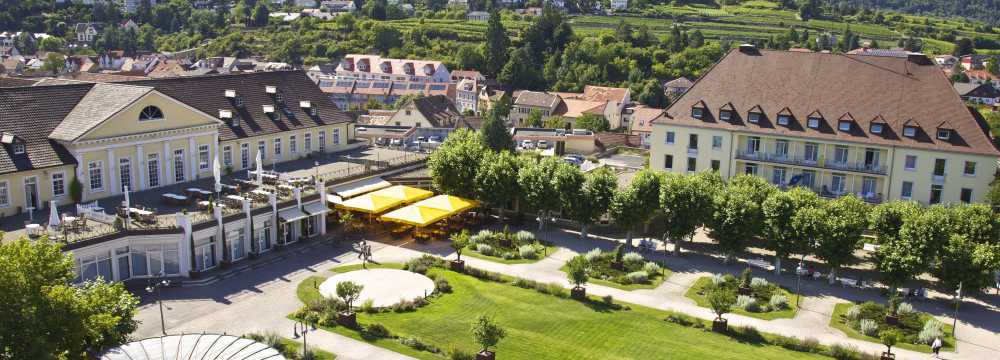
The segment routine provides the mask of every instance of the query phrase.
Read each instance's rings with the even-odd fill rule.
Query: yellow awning
[[[428,198],[433,196],[433,192],[426,190],[414,187],[402,185],[393,186],[375,191],[369,194],[377,196],[381,196],[399,200],[404,203],[409,203]]]
[[[367,213],[378,214],[403,203],[402,200],[384,196],[379,196],[372,193],[369,193],[346,200],[336,206],[340,208]]]
[[[432,224],[448,216],[450,212],[443,210],[410,205],[390,212],[380,217],[383,220],[396,222],[415,226],[422,227]]]
[[[476,206],[476,202],[471,200],[449,195],[439,195],[420,201],[412,205],[423,207],[444,210],[452,214],[460,212]]]

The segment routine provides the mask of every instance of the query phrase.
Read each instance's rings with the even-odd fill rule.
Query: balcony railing
[[[857,172],[881,175],[887,175],[887,170],[885,166],[867,164],[849,163],[839,163],[831,161],[819,161],[803,157],[799,157],[761,152],[763,151],[750,152],[743,150],[739,150],[736,155],[736,159],[802,166],[815,167],[836,170]]]
[[[833,191],[827,186],[823,186],[819,187],[815,186],[809,186],[799,185],[799,187],[803,187],[812,191],[822,197],[832,199],[850,195],[853,193],[846,191]],[[873,204],[880,204],[883,200],[883,195],[880,193],[859,193],[854,194],[864,201]],[[791,188],[787,186],[778,185],[779,188],[786,189]]]

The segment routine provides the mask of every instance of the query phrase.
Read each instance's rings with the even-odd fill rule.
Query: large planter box
[[[715,332],[719,333],[723,333],[727,332],[728,328],[728,320],[726,319],[715,319],[712,323],[712,331]]]
[[[740,295],[744,295],[748,296],[752,295],[752,288],[748,287],[744,287],[740,286],[739,288],[738,286],[738,294]]]
[[[454,260],[452,261],[451,261],[449,266],[450,270],[461,273],[464,272],[464,264],[465,264],[464,260]]]
[[[337,323],[342,326],[349,328],[356,329],[358,326],[356,318],[356,313],[352,312],[339,312],[337,318]]]
[[[885,316],[884,320],[887,325],[894,325],[892,326],[898,325],[899,321],[899,320],[898,316],[889,314]]]
[[[586,298],[586,289],[582,287],[573,287],[571,290],[571,298],[578,300],[585,300]]]
[[[890,353],[886,352],[883,352],[880,357],[880,360],[895,360],[895,354]]]
[[[483,352],[479,352],[476,356],[476,360],[495,360],[495,353],[491,351],[481,351]]]

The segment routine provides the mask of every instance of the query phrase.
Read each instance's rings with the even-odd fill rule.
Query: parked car
[[[403,144],[403,140],[401,139],[391,139],[390,144],[390,145],[395,146],[402,146]]]
[[[582,163],[583,162],[571,156],[564,156],[563,159],[565,162],[578,166],[580,166]]]
[[[430,136],[428,140],[428,141],[433,142],[438,142],[438,143],[442,142],[442,138],[439,136]]]
[[[380,137],[379,137],[375,140],[375,144],[381,146],[387,146],[389,142],[388,139]]]
[[[416,138],[416,142],[419,143],[421,143],[426,141],[426,138],[422,136],[420,136]]]
[[[537,144],[537,148],[542,149],[548,149],[549,147],[548,142],[545,140],[539,140]]]
[[[531,149],[535,148],[534,142],[531,140],[523,140],[521,143],[521,148],[526,149]]]

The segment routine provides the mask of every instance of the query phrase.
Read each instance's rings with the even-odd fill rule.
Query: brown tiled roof
[[[239,115],[239,126],[235,127],[228,123],[220,128],[220,141],[271,134],[286,131],[346,122],[350,122],[351,118],[339,109],[326,94],[301,71],[275,71],[158,79],[128,82],[128,84],[150,86],[161,92],[201,111],[214,116],[224,109],[232,111],[234,116]],[[230,98],[225,97],[225,90],[235,90],[243,102],[243,107],[236,107]],[[265,86],[276,86],[283,99],[283,103],[279,104],[271,94],[265,93]],[[318,109],[320,115],[314,116],[300,106],[300,101],[309,101],[312,108]],[[263,112],[262,105],[274,105],[276,109],[276,119]]]
[[[34,85],[37,81],[37,79],[23,78],[12,77],[0,76],[0,88],[11,87],[19,87],[30,86]]]
[[[632,131],[651,132],[652,130],[652,121],[658,116],[663,113],[664,110],[645,106],[637,106],[632,109],[633,113],[630,122]]]
[[[50,132],[55,129],[74,108],[77,103],[90,91],[94,84],[82,83],[71,85],[57,86],[8,88],[0,89],[0,130],[11,133],[25,141],[27,148],[25,154],[15,156],[12,149],[6,146],[0,148],[0,173],[6,173],[57,166],[67,164],[75,164],[75,160],[66,149],[55,141],[47,138]]]
[[[521,91],[515,98],[514,104],[519,105],[552,108],[561,101],[558,95],[543,92],[531,91]]]
[[[968,153],[996,156],[1000,153],[994,145],[981,118],[965,105],[937,66],[922,56],[907,58],[759,50],[744,52],[733,50],[707,72],[655,122],[758,133]],[[954,132],[947,141],[935,138],[936,126],[945,119],[954,125]],[[718,120],[718,108],[729,102],[735,106],[737,113],[730,122]],[[838,130],[836,121],[846,113],[850,113],[858,125],[846,132]],[[757,124],[745,121],[747,112],[758,104],[765,114]],[[882,134],[870,134],[870,122],[877,117],[884,118],[886,125]],[[807,127],[807,116],[812,113],[822,114],[824,124],[817,129]],[[788,127],[776,124],[777,113],[787,107],[792,116]],[[916,137],[911,138],[902,136],[903,124],[909,122],[920,127]],[[704,119],[693,118],[691,107],[703,101],[707,108]]]
[[[462,116],[448,97],[443,95],[434,95],[432,96],[420,97],[413,99],[412,103],[415,108],[430,122],[433,127],[455,127],[456,123]]]

